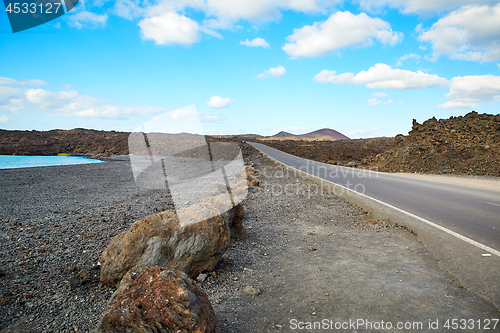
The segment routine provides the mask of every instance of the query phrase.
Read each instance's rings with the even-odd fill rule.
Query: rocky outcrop
[[[265,140],[262,138],[253,140],[292,155],[324,163],[344,165],[352,161],[359,161],[369,156],[373,156],[387,151],[393,147],[394,138],[381,137],[377,138],[344,140],[310,141],[306,139],[298,140]]]
[[[128,141],[130,132],[104,131],[78,128],[70,130],[33,131],[6,130],[0,129],[0,155],[42,155],[53,156],[63,152],[72,155],[93,155],[104,157],[115,155],[129,155]],[[242,138],[236,139],[229,137],[219,137],[203,136],[203,140],[211,144],[217,141],[217,144],[230,142],[235,146],[229,149],[219,150],[215,160],[225,160],[230,161],[235,158],[234,152],[238,147],[237,156],[240,148],[245,158],[257,153],[255,149],[249,145],[242,143]],[[180,152],[177,156],[193,157],[195,153],[206,152],[206,146],[202,146],[192,150],[192,138],[199,135],[183,134],[175,134],[180,145],[176,145],[176,150]],[[168,149],[169,144],[164,144],[162,138],[169,137],[163,134],[159,136],[151,134],[158,145]],[[228,147],[225,143],[222,147]],[[184,146],[186,151],[182,152]]]
[[[131,271],[124,277],[116,291],[108,302],[104,315],[99,322],[95,333],[117,333],[128,332],[132,333],[155,332],[216,333],[220,331],[214,311],[205,292],[200,288],[183,272],[164,269],[156,266]]]
[[[89,154],[97,154],[101,156],[122,155],[128,155],[128,149],[127,140],[129,133],[112,131],[101,131],[78,128],[71,130],[31,131],[20,131],[0,130],[0,155],[56,155],[59,153],[67,153],[72,155]]]
[[[129,271],[148,266],[158,266],[187,273],[190,277],[195,278],[202,272],[213,270],[229,245],[231,238],[243,238],[247,235],[242,225],[243,211],[241,204],[227,208],[227,194],[222,194],[214,197],[207,198],[203,202],[178,211],[167,211],[147,217],[134,223],[129,230],[114,237],[101,257],[101,282],[106,285],[111,286],[117,285],[125,274]],[[180,225],[177,213],[182,214],[184,221],[191,219],[197,223]],[[235,189],[236,193],[245,189],[245,182],[240,182]]]
[[[454,117],[439,120],[432,118],[420,124],[414,120],[412,129],[408,136],[398,135],[395,139],[394,147],[386,152],[363,160],[360,167],[376,167],[379,171],[392,172],[410,172],[444,174],[467,174],[500,177],[500,115],[479,114],[473,111],[464,116]]]

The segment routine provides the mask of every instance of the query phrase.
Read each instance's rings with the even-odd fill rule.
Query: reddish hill
[[[309,138],[323,140],[349,140],[351,139],[337,131],[327,128],[322,129],[318,130],[312,132],[300,135],[296,135],[288,132],[282,131],[274,135],[274,137],[286,137],[305,138]]]
[[[326,128],[308,133],[302,135],[298,135],[298,137],[309,138],[321,139],[328,140],[349,140],[351,139],[337,131],[330,129]]]

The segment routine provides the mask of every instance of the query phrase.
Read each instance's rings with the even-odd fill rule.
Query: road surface
[[[482,187],[439,181],[406,175],[384,173],[337,166],[317,162],[297,157],[258,143],[248,142],[249,144],[290,169],[296,169],[313,176],[313,180],[322,185],[316,190],[320,194],[321,189],[342,197],[370,211],[378,218],[388,218],[395,222],[400,222],[416,232],[419,239],[434,253],[442,268],[453,276],[460,285],[471,290],[492,302],[500,310],[500,224],[500,189]]]
[[[254,147],[274,159],[288,166],[351,189],[432,222],[500,252],[500,194],[499,190],[421,179],[386,173],[363,171],[358,169],[336,166],[317,162],[297,157],[258,143],[249,143]]]

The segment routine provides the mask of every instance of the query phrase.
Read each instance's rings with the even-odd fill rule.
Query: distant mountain
[[[282,131],[280,131],[280,132],[274,135],[275,136],[280,137],[293,136],[297,136],[293,134],[288,132]]]
[[[309,138],[313,138],[331,140],[350,140],[350,138],[337,131],[330,129],[325,128],[319,130],[308,133],[302,135],[298,135],[298,137]]]
[[[310,138],[328,140],[349,140],[351,139],[337,131],[330,129],[325,128],[319,130],[304,134],[300,135],[296,135],[288,132],[282,131],[274,135],[274,136],[281,137],[287,137]]]
[[[238,136],[242,137],[251,138],[257,138],[262,137],[262,135],[256,134],[241,134]]]
[[[250,134],[246,134],[228,135],[208,135],[206,136],[211,136],[223,138],[248,138],[246,139],[258,138],[262,137],[262,135],[249,133]]]

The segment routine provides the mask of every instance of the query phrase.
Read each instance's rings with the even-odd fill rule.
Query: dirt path
[[[489,302],[462,287],[453,277],[439,268],[437,261],[410,231],[386,221],[371,220],[364,212],[333,196],[320,196],[315,194],[315,185],[292,174],[284,175],[280,168],[262,158],[256,160],[256,167],[261,173],[261,187],[252,192],[245,206],[245,222],[250,234],[249,238],[234,244],[218,267],[200,286],[209,294],[224,332],[248,332],[299,331],[318,332],[344,325],[339,331],[446,332],[444,325],[447,319],[474,319],[476,324],[486,319],[499,318],[499,310]],[[260,294],[254,297],[246,295],[243,291],[246,286],[252,286],[260,290]],[[365,320],[364,325],[344,327],[350,321]],[[387,322],[391,322],[393,330],[374,329],[383,322],[387,329]],[[429,330],[429,320],[434,323],[438,320],[439,330]],[[412,329],[396,329],[398,322],[412,326]],[[322,328],[313,329],[314,322],[321,322]],[[287,186],[287,196],[279,191]],[[309,322],[312,329],[307,330]]]

